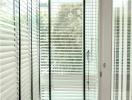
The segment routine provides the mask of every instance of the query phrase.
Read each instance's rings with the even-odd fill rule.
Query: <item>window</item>
[[[39,16],[38,11],[39,9],[38,8],[39,4],[38,6],[38,0],[36,3],[36,0],[32,0],[32,74],[33,80],[32,84],[33,82],[33,88],[32,86],[33,90],[33,99],[35,100],[39,100],[39,18],[38,20]]]
[[[51,64],[51,98],[54,100],[61,100],[63,99],[68,100],[72,100],[76,99],[82,100],[83,98],[83,72],[83,65],[84,67],[83,60],[83,1],[81,0],[51,0],[50,9],[51,7],[51,17],[50,15],[51,21],[50,19],[51,27],[51,33],[48,33],[52,36],[50,37],[51,45],[50,43],[51,52],[50,56]]]
[[[132,44],[131,46],[132,38],[132,34],[131,36],[132,30],[132,16],[131,18],[132,10],[132,0],[114,0],[113,3],[113,40],[112,38],[113,42],[112,51],[113,55],[112,62],[112,91],[111,96],[112,94],[112,100],[131,100],[132,98],[132,70],[131,65],[132,67],[132,60],[131,62],[132,56]]]
[[[132,30],[132,0],[0,0],[0,100],[132,100]]]
[[[98,47],[99,41],[99,32],[98,27],[99,29],[98,25],[99,21],[99,5],[98,0],[86,0],[85,6],[86,4],[85,17],[86,19],[85,24],[85,28],[86,26],[85,31],[85,58],[86,62],[85,60],[86,66],[86,100],[98,100],[98,89],[99,81],[98,77],[99,73],[98,74],[99,70],[98,72],[99,67],[98,63],[99,55],[98,56],[99,51]]]
[[[84,2],[83,0],[53,0],[47,1],[49,0],[43,1],[43,0],[39,3],[41,3],[40,8],[41,12],[40,13],[40,22],[41,30],[40,28],[41,34],[40,38],[41,62],[41,99],[43,100],[47,100],[51,99],[55,100],[59,100],[63,99],[68,100],[77,99],[81,100],[85,98],[86,100],[89,99],[98,100],[98,83],[99,85],[98,76],[98,41],[98,7],[98,0],[92,0]],[[84,13],[84,9],[85,11],[85,16]],[[84,23],[84,19],[85,17],[85,21]],[[85,31],[84,29],[85,26]]]
[[[30,16],[30,12],[28,12],[32,10],[28,9],[28,6],[31,6],[29,5],[31,4],[28,5],[28,2],[27,0],[21,0],[20,3],[21,4],[20,7],[20,16],[21,24],[20,22],[21,26],[20,25],[21,33],[21,53],[20,51],[21,55],[21,64],[20,68],[21,78],[20,76],[21,80],[21,99],[24,100],[24,99],[31,100],[31,66],[32,68],[31,63],[31,31],[30,29],[31,25],[29,20],[31,19],[28,17],[28,13]]]
[[[40,3],[40,73],[41,71],[40,77],[41,75],[40,79],[41,93],[41,100],[49,100],[49,40],[48,36],[49,32],[48,21],[48,1],[46,0],[41,0]]]

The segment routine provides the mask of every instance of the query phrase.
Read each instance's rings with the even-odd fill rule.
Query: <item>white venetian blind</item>
[[[86,44],[85,42],[85,54],[86,60],[85,58],[86,68],[86,100],[98,100],[98,88],[99,88],[98,86],[99,82],[98,77],[99,73],[98,75],[98,50],[99,52],[98,46],[98,42],[99,38],[98,40],[99,34],[98,36],[99,30],[98,32],[99,12],[99,6],[98,4],[99,0],[86,0],[85,7],[86,5],[85,12],[85,40]]]
[[[112,72],[112,96],[112,100],[132,100],[132,0],[113,0],[113,36],[112,41],[113,39],[112,52]]]
[[[48,45],[49,41],[48,34],[49,34],[48,29],[48,0],[40,0],[40,64],[41,68],[40,66],[41,74],[41,85],[40,83],[41,87],[41,100],[49,100],[49,43]]]
[[[1,0],[0,3],[0,100],[18,100],[18,68],[19,68],[18,64],[18,36],[16,22],[17,17],[15,15],[15,9],[17,9],[16,4],[15,6],[16,0]]]
[[[51,98],[54,100],[83,100],[83,17],[83,1],[81,0],[51,0]]]
[[[47,0],[45,1],[41,1],[41,13],[40,11],[41,19],[40,23],[41,27],[41,61],[41,99],[44,100],[49,100],[49,66],[49,35],[50,33],[50,38],[51,46],[50,44],[51,53],[50,57],[51,57],[51,98],[54,100],[83,100],[84,96],[83,85],[84,80],[83,79],[84,58],[83,53],[83,45],[84,47],[83,40],[84,32],[83,27],[84,23],[83,22],[83,6],[84,8],[83,0],[51,0],[49,6]],[[85,47],[86,71],[86,89],[85,87],[86,92],[85,97],[86,95],[86,100],[98,100],[98,17],[98,0],[90,0],[88,1],[86,0],[85,3],[86,8],[85,9],[86,24],[85,25],[85,33],[86,43]],[[51,34],[50,32],[49,34],[48,27],[49,29],[48,22],[49,22],[48,18],[50,18],[51,27],[50,25]],[[50,16],[48,16],[48,8],[50,5],[51,12]]]
[[[38,20],[38,15],[39,17],[38,12],[38,4],[37,0],[32,0],[32,60],[33,74],[32,72],[33,76],[33,82],[32,80],[33,84],[33,100],[39,100],[39,36],[38,25],[39,27]]]
[[[28,19],[28,14],[30,15],[29,13],[30,9],[28,9],[28,6],[31,5],[31,4],[28,5],[28,0],[20,0],[20,5],[21,3],[20,8],[21,12],[20,13],[21,17],[20,15],[21,19],[21,78],[20,76],[21,80],[21,99],[24,100],[31,100],[31,32],[30,28],[31,26],[29,22],[30,19]]]

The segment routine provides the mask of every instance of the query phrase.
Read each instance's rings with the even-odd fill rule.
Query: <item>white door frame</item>
[[[100,5],[99,10],[100,8],[99,16],[100,16],[99,20],[100,18],[99,27],[99,69],[100,73],[99,78],[99,100],[111,100],[111,85],[112,69],[112,12],[113,6],[112,8],[113,3],[112,5],[112,0],[99,0]]]

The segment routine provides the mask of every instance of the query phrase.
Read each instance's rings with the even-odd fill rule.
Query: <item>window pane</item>
[[[40,28],[41,34],[41,88],[41,99],[44,100],[48,100],[49,98],[49,34],[51,35],[51,48],[50,46],[51,52],[51,98],[54,100],[83,100],[84,96],[83,86],[84,79],[83,81],[84,67],[84,57],[83,53],[84,47],[84,34],[83,25],[84,27],[83,16],[84,18],[83,11],[84,4],[83,0],[51,0],[50,4],[51,12],[51,16],[47,16],[49,15],[48,10],[49,5],[48,4],[48,0],[44,1],[42,0],[40,5],[41,9],[40,17],[41,21],[40,20],[41,30]],[[86,1],[86,6],[85,10],[86,16],[85,14],[86,19],[85,26],[86,31],[85,35],[86,35],[85,45],[86,73],[86,82],[86,100],[98,100],[98,0],[88,0],[90,1]],[[48,30],[49,26],[49,21],[49,17],[50,17],[51,25],[51,32],[50,34]]]
[[[86,100],[98,100],[98,74],[99,76],[98,71],[98,42],[99,38],[98,33],[98,21],[99,17],[98,10],[99,12],[98,7],[99,7],[98,4],[98,0],[86,0],[86,7],[85,11],[86,15],[85,14],[86,19],[85,32],[86,30],[85,35],[86,35],[85,38],[85,50],[86,48],[85,52],[86,60],[85,58],[86,68]]]
[[[49,45],[48,42],[49,44],[48,33],[49,35],[48,26],[48,0],[41,0],[40,3],[40,64],[41,68],[40,66],[41,74],[41,84],[40,82],[41,86],[41,100],[49,100],[49,51],[48,47],[49,49]]]
[[[131,19],[132,13],[132,0],[114,0],[113,3],[113,40],[112,51],[113,55],[112,64],[113,64],[112,69],[112,100],[132,100],[132,17]]]
[[[28,1],[26,0],[20,0],[21,8],[20,6],[21,10],[20,8],[21,12],[20,10],[21,15],[20,13],[21,17],[20,15],[21,19],[21,99],[24,100],[31,100],[31,31],[29,26],[30,26],[28,14],[28,10],[31,10],[26,8],[28,8]]]
[[[54,100],[83,100],[83,19],[83,1],[81,0],[51,0],[51,85],[51,98]]]
[[[33,75],[33,100],[39,100],[39,36],[38,25],[39,27],[38,20],[38,16],[39,18],[38,11],[38,1],[36,0],[32,0],[32,61]]]

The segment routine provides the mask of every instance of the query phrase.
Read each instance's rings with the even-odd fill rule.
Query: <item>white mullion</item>
[[[99,47],[100,55],[100,69],[102,73],[102,76],[100,78],[99,96],[99,100],[111,100],[111,85],[112,63],[112,0],[100,0],[100,36],[99,34],[100,38],[100,49]]]

